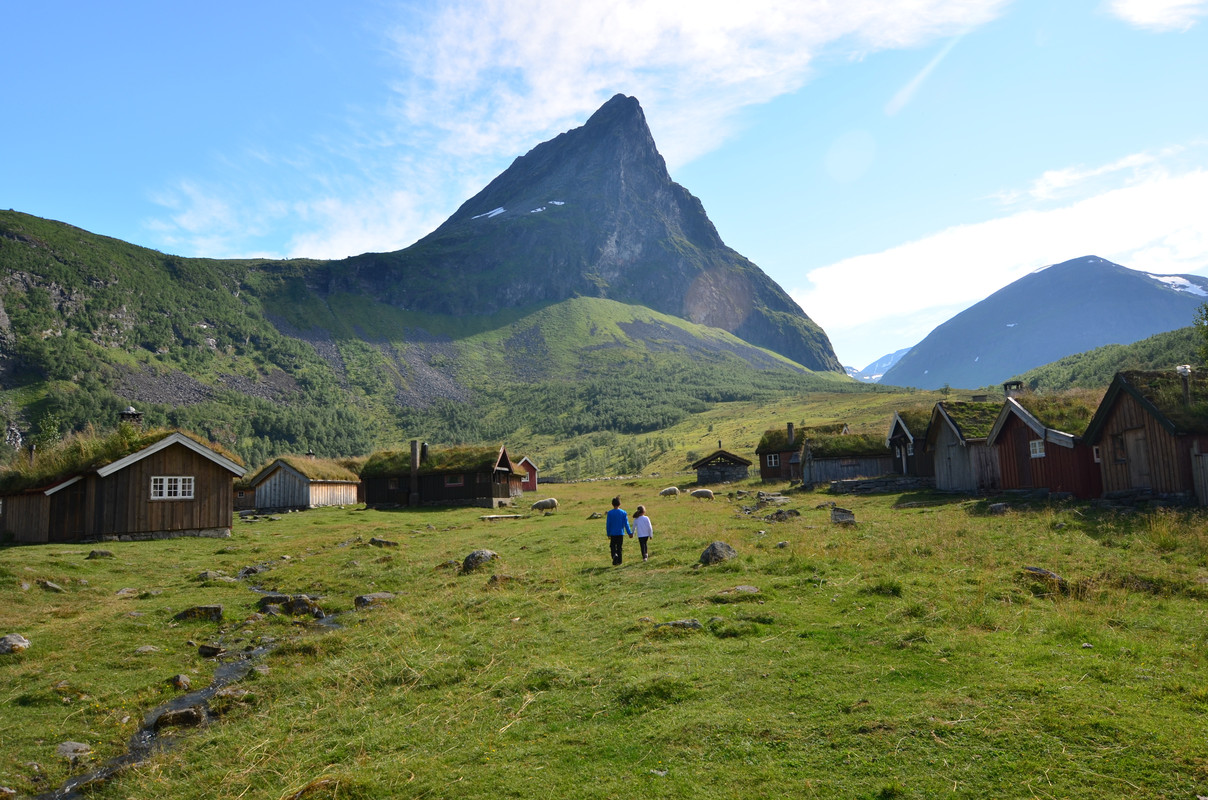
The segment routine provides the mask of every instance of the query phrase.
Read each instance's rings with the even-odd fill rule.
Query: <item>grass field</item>
[[[809,491],[787,495],[800,517],[773,523],[749,496],[700,501],[657,497],[665,483],[643,478],[545,487],[562,505],[551,515],[487,522],[478,508],[411,511],[319,510],[236,526],[231,538],[103,544],[115,557],[87,560],[91,545],[0,548],[0,634],[22,633],[33,647],[0,659],[0,784],[23,794],[45,793],[86,768],[55,755],[64,740],[89,744],[93,766],[121,753],[146,712],[181,692],[167,682],[178,672],[205,686],[216,663],[199,657],[196,644],[219,641],[231,652],[271,641],[274,648],[240,685],[249,693],[214,702],[208,725],[173,732],[173,745],[88,792],[96,798],[414,798],[1053,797],[1193,797],[1208,793],[1208,624],[1208,533],[1202,512],[1115,513],[1077,505],[1017,506],[1003,516],[988,514],[987,502],[923,494],[854,498]],[[610,567],[602,520],[587,519],[617,493],[629,511],[645,503],[655,525],[651,562],[642,564],[630,539],[623,567]],[[320,625],[306,617],[257,616],[257,589],[316,595],[339,626]],[[462,576],[445,564],[485,547],[501,555],[488,569]],[[703,548],[716,539],[733,545],[740,557],[710,568],[696,565]],[[224,622],[176,622],[185,607],[218,603]],[[392,591],[397,597],[381,607],[352,612],[355,595]],[[205,569],[233,575],[253,564],[267,569],[237,583],[197,578]],[[824,505],[832,500],[856,512],[856,526],[834,526]],[[1066,580],[1060,585],[1024,576],[1024,566],[1048,568]],[[694,618],[700,629],[660,625]],[[370,546],[372,536],[394,541],[399,547]],[[758,594],[725,592],[741,585],[758,587]]]

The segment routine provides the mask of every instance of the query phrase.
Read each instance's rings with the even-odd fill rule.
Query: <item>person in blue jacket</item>
[[[606,527],[606,532],[609,539],[612,562],[614,566],[622,565],[622,548],[625,534],[628,534],[632,539],[633,533],[629,524],[628,512],[620,508],[620,498],[615,496],[612,500],[612,509],[605,515]]]

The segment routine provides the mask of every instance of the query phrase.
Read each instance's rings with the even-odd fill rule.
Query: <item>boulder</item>
[[[0,638],[0,654],[10,654],[22,652],[31,646],[31,642],[22,635],[13,633]]]
[[[369,545],[381,548],[392,547],[398,547],[400,546],[399,542],[376,537],[372,537],[369,541]]]
[[[462,572],[467,573],[472,572],[486,565],[490,562],[499,558],[498,554],[493,551],[486,549],[480,549],[472,552],[466,556],[462,563]]]
[[[66,591],[60,585],[45,579],[39,579],[37,582],[44,590],[56,593],[62,593]]]
[[[182,674],[177,674],[167,680],[167,683],[177,689],[184,691],[188,691],[191,687],[191,681],[188,675]]]
[[[212,643],[198,645],[198,653],[203,658],[214,658],[225,653],[225,651],[220,645]]]
[[[160,715],[153,724],[156,731],[172,727],[195,727],[205,721],[205,713],[203,708],[199,706],[192,706],[186,708],[169,710]]]
[[[180,612],[174,616],[174,619],[179,621],[196,620],[204,620],[214,622],[221,622],[223,618],[223,606],[219,605],[206,605],[192,607]]]
[[[714,541],[702,553],[700,557],[700,563],[706,565],[710,565],[722,562],[737,557],[738,553],[733,547],[726,543],[718,541]]]
[[[849,525],[857,523],[853,511],[835,506],[831,508],[831,522],[836,524]]]
[[[354,607],[359,610],[374,606],[381,605],[394,598],[395,594],[388,592],[377,592],[358,596],[354,598]]]
[[[697,619],[691,618],[655,624],[653,629],[668,628],[690,630],[702,630],[704,626]]]
[[[79,742],[70,741],[66,741],[57,745],[56,750],[57,755],[67,759],[74,764],[81,760],[85,759],[92,754],[92,749],[88,744]]]
[[[993,515],[1004,515],[1009,509],[1009,505],[1006,503],[993,503],[988,506],[988,512]]]
[[[107,558],[113,558],[114,554],[110,551],[97,549],[98,550],[92,550],[86,558],[88,560]]]

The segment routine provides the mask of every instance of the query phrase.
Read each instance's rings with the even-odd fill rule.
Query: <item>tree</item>
[[[1199,344],[1198,351],[1202,363],[1208,366],[1208,301],[1198,307],[1193,318],[1193,324],[1199,335]]]

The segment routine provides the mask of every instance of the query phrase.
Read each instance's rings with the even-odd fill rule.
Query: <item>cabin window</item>
[[[1044,440],[1032,440],[1029,442],[1030,458],[1041,458],[1045,457],[1045,444]]]
[[[151,481],[151,499],[173,500],[194,499],[194,476],[152,476]]]
[[[914,452],[913,443],[908,443],[906,449],[908,456],[913,456]]]
[[[779,467],[780,463],[780,458],[779,454],[772,453],[767,455],[767,467]]]
[[[1092,450],[1093,452],[1093,459],[1094,463],[1101,463],[1101,451],[1099,446],[1093,446]]]
[[[398,478],[388,478],[388,491],[398,491]]]
[[[457,475],[448,475],[444,476],[444,485],[447,487],[454,487],[463,486],[465,482],[464,479],[464,475],[459,474]]]
[[[1112,434],[1114,462],[1119,463],[1127,463],[1127,452],[1125,446],[1123,434]]]
[[[237,497],[240,498],[244,498],[246,493],[242,490],[241,490],[237,492]]]

